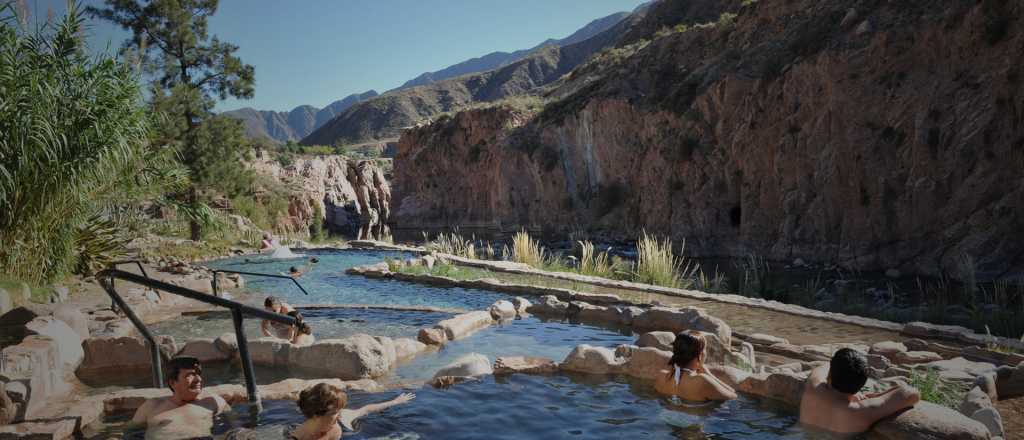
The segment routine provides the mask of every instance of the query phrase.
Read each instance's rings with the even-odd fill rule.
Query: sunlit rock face
[[[513,232],[521,228],[564,235],[576,227],[617,239],[634,239],[642,230],[686,242],[686,254],[742,257],[751,253],[778,260],[802,259],[833,262],[850,267],[930,274],[953,270],[963,254],[974,256],[981,277],[1024,271],[1024,241],[1011,239],[1024,233],[1024,175],[1020,174],[1024,149],[1018,108],[1024,108],[1024,70],[1010,60],[1024,43],[1024,31],[1013,25],[993,34],[992,19],[1020,15],[1020,7],[997,11],[988,3],[947,0],[926,9],[895,1],[850,14],[851,2],[760,2],[736,9],[735,22],[654,37],[632,56],[579,68],[546,93],[559,100],[538,115],[507,108],[479,109],[404,132],[395,160],[394,225],[403,231],[458,226],[464,231]],[[669,1],[658,4],[652,15],[680,8],[687,2]],[[687,24],[685,12],[676,22]]]

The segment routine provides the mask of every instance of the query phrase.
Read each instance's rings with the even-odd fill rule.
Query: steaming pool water
[[[807,438],[808,434],[797,426],[792,409],[745,397],[732,402],[694,408],[655,394],[650,383],[622,377],[574,375],[486,377],[443,389],[419,386],[439,369],[467,353],[481,353],[492,361],[499,356],[540,356],[560,361],[578,344],[612,347],[635,342],[637,335],[628,330],[528,317],[485,328],[466,338],[447,343],[440,351],[423,353],[399,366],[380,382],[395,389],[380,393],[350,393],[351,408],[389,399],[411,386],[418,395],[414,401],[359,420],[356,433],[345,433],[345,438],[385,439],[556,438]],[[356,251],[318,250],[302,252],[307,258],[277,261],[261,257],[239,257],[208,263],[210,268],[269,273],[286,273],[291,266],[307,265],[307,271],[299,280],[310,294],[304,296],[289,280],[246,278],[246,290],[256,294],[244,299],[252,304],[271,294],[299,307],[319,339],[344,337],[357,333],[395,337],[415,337],[416,331],[450,317],[457,310],[483,310],[498,299],[510,299],[510,295],[482,290],[432,287],[392,280],[371,279],[343,273],[349,267],[406,256],[398,253]],[[257,438],[280,439],[285,428],[303,420],[294,402],[266,401],[262,412],[257,413],[243,404],[217,422],[215,436],[243,427]],[[153,326],[154,333],[174,336],[177,341],[215,337],[232,329],[228,313],[214,312],[177,319]],[[203,374],[207,384],[242,383],[240,368],[226,365],[207,369]],[[257,382],[264,384],[303,374],[257,366]],[[450,309],[446,311],[394,310],[356,307],[320,308],[326,304],[349,304]],[[92,438],[106,438],[125,434],[124,417],[108,419],[108,426]],[[258,320],[247,319],[246,333],[258,338]],[[309,255],[321,260],[316,265],[307,264]],[[126,386],[147,386],[146,378]],[[142,434],[127,432],[128,438]]]

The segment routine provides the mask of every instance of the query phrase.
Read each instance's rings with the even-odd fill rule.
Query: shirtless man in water
[[[878,393],[861,394],[860,390],[867,381],[867,362],[863,355],[853,350],[844,348],[835,353],[828,367],[823,366],[813,370],[806,382],[800,406],[800,423],[830,432],[848,434],[865,432],[876,422],[902,410],[914,406],[920,399],[919,393],[916,389],[903,385],[895,386],[886,391]]]
[[[176,357],[168,363],[167,383],[173,394],[169,397],[148,399],[135,413],[132,420],[133,425],[146,427],[146,439],[157,439],[161,440],[202,437],[210,437],[215,416],[229,409],[225,400],[219,396],[203,392],[202,370],[198,360],[192,357]]]
[[[265,320],[263,320],[261,324],[261,334],[264,336],[270,336],[282,339],[292,340],[291,325]],[[268,296],[265,300],[264,305],[264,309],[270,312],[282,314],[287,314],[296,310],[293,307],[273,296]]]

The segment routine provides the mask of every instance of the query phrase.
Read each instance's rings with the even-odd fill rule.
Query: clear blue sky
[[[347,95],[373,89],[383,93],[424,72],[437,70],[459,62],[495,51],[512,51],[531,47],[549,38],[564,38],[590,21],[620,11],[631,11],[645,0],[254,0],[221,0],[219,9],[210,21],[210,34],[239,46],[238,56],[255,67],[256,79],[255,97],[249,101],[227,100],[216,107],[220,111],[243,107],[283,111],[304,104],[322,107]],[[102,50],[119,48],[127,34],[109,23],[93,19],[90,23],[90,47]],[[30,12],[44,18],[50,8],[61,16],[66,9],[66,0],[26,0]],[[79,4],[100,5],[103,0],[83,0]]]

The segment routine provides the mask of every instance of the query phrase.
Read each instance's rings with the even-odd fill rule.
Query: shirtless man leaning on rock
[[[146,427],[146,439],[157,439],[161,440],[202,437],[211,436],[214,417],[230,408],[224,399],[217,395],[203,392],[202,370],[197,358],[191,357],[176,357],[168,363],[169,370],[166,377],[167,384],[172,391],[171,397],[149,399],[133,414],[132,425]]]
[[[914,406],[920,398],[918,390],[901,384],[879,393],[860,394],[860,391],[867,381],[867,362],[863,355],[845,347],[834,354],[829,366],[822,366],[812,371],[806,382],[800,406],[800,422],[805,425],[834,433],[852,434],[865,432],[878,421],[902,410]]]

